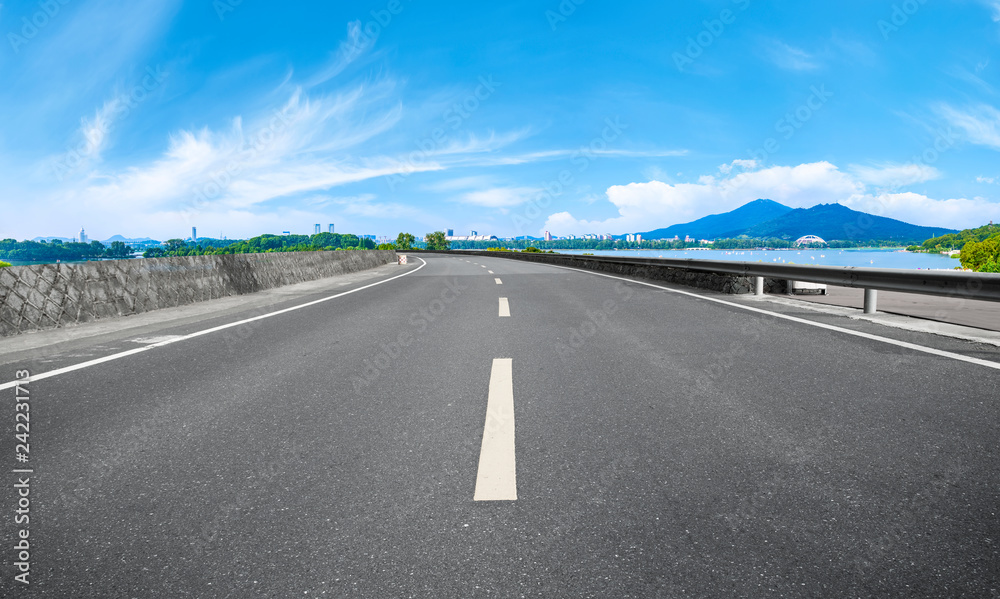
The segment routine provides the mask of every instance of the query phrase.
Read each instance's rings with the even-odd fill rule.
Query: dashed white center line
[[[500,278],[495,278],[495,281],[497,285],[502,285],[502,282]]]
[[[508,298],[502,296],[499,300],[499,317],[511,317],[509,305]]]
[[[494,274],[494,271],[490,270],[488,270],[489,275],[490,274]]]
[[[512,375],[512,358],[494,359],[491,373],[486,418],[480,456],[474,497],[474,501],[512,501],[517,499],[516,479],[515,438]]]
[[[485,265],[481,265],[482,268],[486,268],[486,266]]]

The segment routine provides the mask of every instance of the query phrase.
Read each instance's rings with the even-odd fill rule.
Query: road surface
[[[209,312],[135,336],[125,333],[41,348],[30,360],[2,354],[4,501],[1,597],[661,597],[1000,596],[999,349],[768,303],[487,256],[412,255],[407,266],[386,267],[346,287],[313,290],[270,307]],[[15,375],[29,368],[30,450],[28,463],[15,462]],[[15,581],[18,533],[30,529],[30,587]],[[30,524],[15,524],[19,479],[30,487]]]

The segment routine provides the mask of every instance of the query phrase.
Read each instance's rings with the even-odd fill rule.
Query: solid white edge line
[[[490,378],[486,417],[477,474],[474,501],[517,501],[515,441],[515,427],[512,374],[512,358],[499,358],[493,360]]]
[[[862,332],[804,319],[707,296],[632,279],[598,272],[542,263],[534,263],[544,266],[574,271],[629,282],[695,298],[729,306],[815,327],[829,330],[905,348],[920,352],[1000,370],[1000,363],[984,360],[933,348]]]
[[[0,390],[12,388],[19,384],[26,384],[108,362],[179,342],[184,341],[204,335],[297,310],[335,299],[382,284],[415,273],[427,265],[426,261],[421,258],[414,256],[422,261],[422,265],[411,271],[380,281],[338,294],[236,322],[211,328],[146,346],[111,355],[51,371],[31,376],[27,379],[0,384]]]
[[[501,297],[499,300],[499,317],[510,317],[510,313],[509,300],[505,297]]]

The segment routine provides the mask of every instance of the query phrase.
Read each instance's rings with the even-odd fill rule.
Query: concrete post
[[[877,311],[877,290],[873,289],[864,289],[864,314],[875,314]]]
[[[755,279],[755,295],[760,297],[764,296],[764,278],[758,275]]]

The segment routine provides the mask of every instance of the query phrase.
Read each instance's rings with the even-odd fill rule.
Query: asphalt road
[[[1000,597],[1000,461],[998,457],[1000,370],[961,357],[1000,363],[998,348],[693,290],[679,293],[593,274],[498,258],[426,255],[352,287],[408,275],[300,309],[187,339],[182,336],[262,314],[262,309],[210,314],[88,352],[53,344],[26,364],[0,356],[0,384],[12,381],[21,367],[38,373],[166,340],[165,345],[30,383],[30,462],[15,463],[15,389],[3,389],[1,597]],[[15,582],[17,481],[30,476],[30,587]],[[516,461],[516,499],[476,501],[483,479],[509,492],[510,461]],[[313,290],[283,308],[332,295]],[[509,358],[510,384],[495,378]],[[781,316],[800,318],[844,330],[818,327]]]

